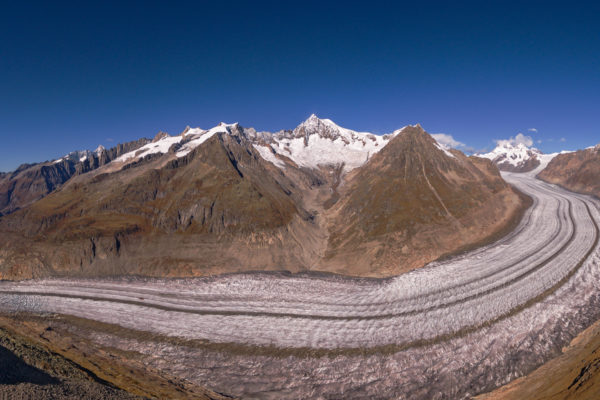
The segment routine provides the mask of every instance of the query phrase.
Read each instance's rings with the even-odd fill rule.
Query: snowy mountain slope
[[[176,157],[183,157],[217,133],[229,133],[231,129],[238,126],[238,123],[232,124],[222,123],[208,130],[204,130],[200,128],[186,128],[182,134],[177,136],[172,136],[165,134],[158,136],[151,142],[134,151],[124,154],[115,160],[116,163],[128,164],[132,162],[153,154],[163,154],[168,153],[171,148],[175,145],[179,145],[176,151]]]
[[[254,145],[262,156],[279,166],[284,165],[275,155],[277,154],[289,158],[300,167],[315,168],[322,166],[335,166],[344,165],[344,171],[347,172],[364,164],[374,154],[378,152],[394,137],[402,131],[401,129],[385,135],[377,135],[366,132],[359,132],[344,128],[339,126],[329,119],[320,119],[314,114],[292,131],[281,131],[269,136],[265,135],[261,136],[264,142]]]
[[[491,152],[483,154],[476,154],[478,157],[490,159],[501,170],[511,172],[533,172],[538,173],[544,169],[557,155],[562,154],[570,153],[570,151],[563,151],[555,153],[545,154],[533,146],[533,140],[529,137],[520,134],[515,137],[505,140],[497,140],[497,146]]]
[[[528,146],[524,143],[507,140],[501,140],[497,142],[497,147],[489,153],[479,154],[477,156],[491,160],[502,170],[516,172],[525,172],[533,170],[540,165],[541,157],[543,153],[534,147]]]
[[[280,168],[285,168],[286,164],[281,159],[277,157],[277,153],[276,152],[271,145],[267,144],[267,145],[254,144],[253,146],[259,153],[263,159],[272,163],[276,166]]]

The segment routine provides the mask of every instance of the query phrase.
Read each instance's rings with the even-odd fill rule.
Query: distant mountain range
[[[491,152],[477,155],[479,157],[490,159],[493,163],[497,165],[500,170],[511,172],[529,172],[539,167],[545,167],[558,153],[545,154],[536,148],[522,143],[518,143],[508,140],[501,140]]]
[[[107,150],[100,148],[93,152],[75,152],[53,162],[22,166],[17,171],[0,176],[0,275],[0,279],[59,275],[108,275],[137,274],[159,276],[192,276],[252,270],[325,271],[364,276],[387,276],[404,272],[451,253],[491,239],[513,226],[528,202],[503,181],[492,162],[443,147],[418,125],[405,127],[386,135],[352,131],[313,115],[293,130],[270,133],[223,123],[211,129],[187,128],[177,137],[160,132],[153,140],[142,139]]]
[[[23,164],[13,172],[0,174],[0,216],[10,213],[26,206],[42,198],[56,189],[74,176],[86,173],[107,164],[124,153],[130,152],[147,143],[149,139],[142,139],[119,145],[107,150],[101,145],[94,151],[78,151],[72,152],[59,159],[52,162],[46,162],[34,164]]]
[[[500,170],[512,172],[524,172],[535,171],[537,177],[547,182],[557,184],[569,190],[585,194],[590,194],[600,198],[600,144],[579,151],[564,151],[557,153],[545,154],[533,147],[522,143],[516,143],[509,140],[498,141],[497,147],[489,153],[476,155],[480,157],[490,159]]]

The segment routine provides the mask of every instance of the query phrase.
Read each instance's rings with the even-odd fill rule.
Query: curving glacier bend
[[[587,196],[578,195],[534,179],[534,174],[504,174],[505,179],[535,200],[516,230],[496,243],[443,262],[432,263],[426,267],[388,280],[356,279],[328,276],[269,274],[246,274],[194,279],[170,280],[145,279],[93,280],[62,279],[0,283],[0,310],[59,313],[96,320],[129,328],[214,344],[237,344],[272,348],[272,352],[227,352],[223,347],[177,345],[96,335],[95,340],[147,354],[150,365],[229,394],[265,398],[330,398],[343,393],[345,398],[463,398],[508,382],[544,361],[593,320],[600,318],[600,258],[599,243],[600,202]]]

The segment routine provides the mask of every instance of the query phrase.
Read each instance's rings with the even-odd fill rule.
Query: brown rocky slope
[[[423,265],[443,255],[483,239],[510,223],[523,201],[519,196],[501,177],[491,161],[474,157],[468,158],[458,151],[448,154],[438,147],[433,138],[418,125],[406,129],[366,164],[349,177],[341,199],[334,208],[329,226],[331,233],[325,266],[342,273],[354,264],[358,267],[352,272],[361,275],[384,275],[404,272]]]
[[[85,174],[73,179],[59,190],[26,208],[5,217],[0,221],[1,228],[8,246],[4,246],[0,255],[11,268],[4,270],[2,277],[72,274],[94,275],[137,274],[165,276],[205,274],[283,265],[303,266],[304,247],[309,239],[300,244],[298,236],[310,230],[310,215],[302,208],[300,198],[292,183],[271,164],[264,161],[245,139],[235,133],[214,136],[184,158],[152,157],[135,166],[112,173]]]
[[[570,345],[562,349],[562,354],[546,363],[528,375],[517,379],[489,393],[477,396],[476,400],[595,400],[599,398],[600,390],[600,320],[581,333],[571,341]]]
[[[581,193],[594,195],[600,198],[600,144],[594,147],[570,153],[559,154],[551,160],[547,167],[538,174],[538,178],[550,183],[557,184],[569,190]]]
[[[115,349],[102,346],[90,339],[92,335],[89,330],[74,327],[77,321],[66,321],[61,317],[21,315],[0,315],[0,399],[70,399],[74,400],[85,399],[133,399],[176,399],[225,400],[231,398],[192,383],[160,372],[140,362],[133,357],[134,352],[121,352]]]

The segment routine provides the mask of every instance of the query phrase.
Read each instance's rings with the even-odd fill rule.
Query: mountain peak
[[[515,172],[528,172],[540,165],[540,160],[543,153],[539,150],[532,146],[533,142],[525,143],[523,141],[512,138],[507,140],[500,140],[496,141],[497,145],[491,152],[483,154],[476,154],[480,157],[489,159],[497,165],[500,170]]]
[[[99,154],[106,150],[104,146],[103,145],[99,145],[94,151],[95,154]]]
[[[301,123],[301,125],[304,124],[309,124],[322,123],[324,120],[318,117],[316,114],[312,113],[306,120]]]
[[[187,125],[184,130],[180,133],[180,136],[185,136],[192,128],[188,125]]]
[[[445,154],[445,156],[455,159],[457,158],[451,151],[451,147],[439,142],[436,138],[423,129],[419,123],[414,125],[409,125],[394,132],[394,134],[390,143],[390,149],[395,148],[396,155],[399,155],[407,151],[413,152],[419,149],[418,151],[435,148]]]
[[[237,122],[229,124],[229,123],[224,122],[220,122],[218,125],[219,127],[232,128],[237,128],[239,125],[239,123]]]
[[[418,124],[413,125],[409,125],[398,131],[400,132],[406,133],[421,134],[425,134],[427,133],[421,125],[417,123]]]
[[[282,131],[269,137],[269,149],[261,151],[272,151],[293,160],[300,167],[317,168],[321,166],[342,166],[346,172],[362,165],[374,154],[384,147],[395,134],[383,135],[377,135],[367,132],[359,132],[341,127],[329,119],[319,119],[316,114],[312,114],[292,131]]]
[[[154,143],[164,138],[169,136],[169,134],[168,133],[163,131],[159,131],[155,136],[153,140],[151,141]]]
[[[306,120],[301,123],[300,124],[296,129],[303,127],[317,128],[322,125],[323,125],[324,121],[316,116],[316,114],[311,114]]]

